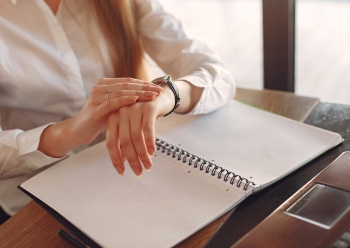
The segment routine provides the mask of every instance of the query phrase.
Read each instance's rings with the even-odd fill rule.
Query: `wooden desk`
[[[0,245],[3,247],[72,247],[64,240],[56,232],[60,229],[68,230],[48,213],[42,209],[39,205],[32,201],[14,216],[0,226]],[[295,94],[268,90],[256,90],[238,89],[236,99],[249,104],[302,122],[320,101],[315,98],[304,97],[293,95]],[[203,247],[222,224],[234,211],[233,210],[215,221],[178,245],[176,247]]]

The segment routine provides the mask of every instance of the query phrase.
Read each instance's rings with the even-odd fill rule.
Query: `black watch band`
[[[152,83],[159,85],[163,85],[166,84],[169,86],[173,93],[174,94],[175,102],[173,109],[168,113],[163,116],[166,116],[172,113],[179,105],[180,99],[178,90],[175,84],[172,80],[170,75],[165,75],[167,76],[160,77],[153,80],[152,79]]]

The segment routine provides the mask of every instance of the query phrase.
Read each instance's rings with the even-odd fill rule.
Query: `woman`
[[[0,110],[1,116],[0,149],[0,205],[5,214],[12,215],[29,202],[29,198],[20,192],[17,187],[20,183],[73,152],[99,141],[102,132],[106,131],[106,144],[113,164],[120,175],[124,173],[124,161],[128,160],[129,164],[136,175],[141,176],[143,168],[150,170],[152,166],[151,158],[155,151],[155,121],[174,110],[175,94],[167,84],[160,86],[150,83],[146,77],[143,55],[147,53],[165,72],[177,80],[173,81],[179,92],[181,103],[175,112],[183,114],[203,114],[213,111],[227,103],[234,96],[234,83],[232,77],[222,64],[221,60],[202,43],[189,39],[184,32],[180,23],[155,0],[108,0],[103,1],[69,0],[21,1],[8,0],[0,2]]]

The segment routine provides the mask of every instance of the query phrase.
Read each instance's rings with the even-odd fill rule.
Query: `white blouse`
[[[95,19],[88,10],[86,0],[62,0],[56,16],[43,0],[2,0],[0,6],[0,150],[0,205],[6,213],[12,215],[31,200],[16,188],[19,184],[58,160],[37,151],[41,133],[50,123],[58,122],[76,115],[83,105],[91,89],[101,77],[113,77],[113,69],[106,42]],[[233,97],[235,90],[233,78],[215,53],[210,51],[205,44],[188,38],[178,20],[164,10],[157,0],[137,0],[140,16],[138,28],[145,51],[164,71],[175,79],[185,80],[197,86],[205,88],[199,102],[190,114],[199,114],[211,112],[224,105]]]

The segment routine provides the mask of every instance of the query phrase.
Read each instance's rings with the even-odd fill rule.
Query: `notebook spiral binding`
[[[255,186],[255,183],[247,179],[225,169],[217,165],[206,160],[202,159],[197,156],[190,153],[182,149],[169,144],[166,142],[156,137],[156,142],[157,150],[161,150],[162,153],[168,153],[165,155],[172,155],[172,159],[177,157],[177,160],[182,160],[183,164],[187,162],[190,167],[193,163],[193,168],[199,168],[202,172],[204,169],[205,173],[209,173],[212,167],[211,175],[215,177],[218,170],[217,178],[220,179],[222,178],[222,174],[226,171],[227,173],[223,177],[223,181],[227,182],[231,174],[232,176],[229,183],[234,186],[235,180],[237,180],[236,185],[239,189],[244,183],[243,190],[247,190],[249,185]]]

